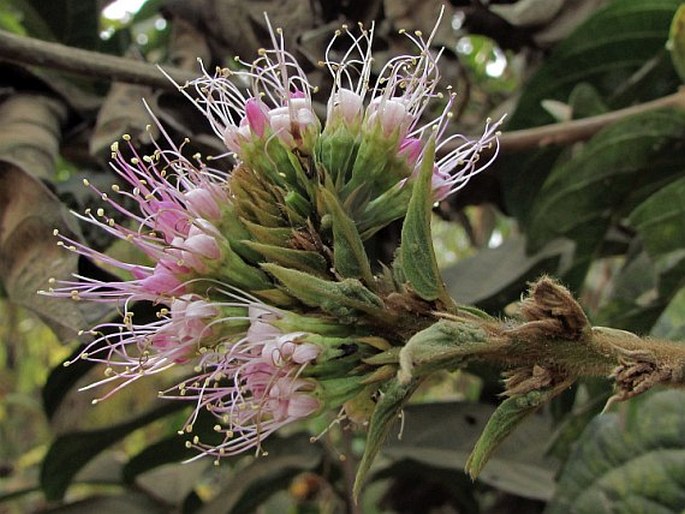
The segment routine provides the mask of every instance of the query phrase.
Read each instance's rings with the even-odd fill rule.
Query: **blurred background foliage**
[[[269,458],[228,458],[218,469],[204,460],[179,465],[191,455],[175,431],[185,417],[180,405],[155,400],[162,383],[140,382],[93,408],[89,403],[96,393],[75,391],[102,372],[83,362],[65,369],[61,363],[79,350],[76,331],[117,313],[36,297],[49,278],[75,272],[96,275],[108,272],[56,249],[50,233],[56,227],[105,250],[112,241],[76,222],[66,211],[98,204],[81,183],[83,177],[106,188],[113,180],[106,163],[111,142],[128,132],[143,146],[149,143],[140,97],[144,97],[176,139],[189,137],[204,154],[222,152],[203,121],[171,87],[162,90],[94,75],[61,71],[59,65],[35,66],[6,55],[0,59],[0,455],[0,512],[109,513],[385,512],[428,513],[682,512],[685,507],[685,397],[682,393],[657,391],[597,417],[611,391],[602,380],[586,381],[524,424],[498,451],[475,484],[462,471],[468,452],[499,400],[499,371],[476,365],[454,375],[438,374],[424,385],[404,412],[403,438],[390,437],[359,505],[349,495],[355,467],[363,447],[363,431],[334,424],[326,416],[269,440]],[[450,0],[435,43],[446,48],[441,66],[445,82],[459,92],[453,130],[476,134],[484,118],[509,113],[498,162],[455,197],[435,208],[434,238],[449,290],[458,301],[477,305],[494,314],[504,313],[532,280],[545,272],[560,277],[580,298],[593,322],[675,340],[685,339],[685,101],[679,92],[685,68],[685,15],[680,0],[507,0],[490,2]],[[6,0],[0,7],[0,29],[8,33],[197,72],[197,56],[210,65],[227,65],[235,54],[249,60],[265,42],[264,11],[285,31],[287,42],[325,95],[328,77],[317,66],[332,31],[344,22],[377,22],[377,64],[407,49],[398,28],[431,30],[441,1],[357,0]],[[611,123],[591,124],[612,112]],[[622,110],[652,101],[637,112]],[[326,432],[312,444],[309,436]]]

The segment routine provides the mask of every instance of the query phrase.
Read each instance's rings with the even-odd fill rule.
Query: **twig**
[[[169,82],[153,64],[63,45],[15,35],[4,31],[0,31],[0,59],[6,60],[23,64],[28,64],[56,69],[108,80],[134,83],[169,90],[176,90],[176,86]],[[180,84],[196,78],[196,74],[170,66],[164,65],[165,71]]]
[[[565,122],[546,125],[533,128],[503,133],[500,138],[501,152],[512,152],[552,145],[564,145],[589,139],[601,129],[611,124],[633,115],[664,108],[674,108],[685,109],[685,87],[676,93],[648,102],[596,116]]]
[[[146,85],[157,88],[172,90],[177,89],[160,72],[155,65],[133,60],[15,35],[0,30],[0,59],[58,69],[105,79]],[[675,108],[685,109],[685,88],[677,93],[652,101],[600,115],[573,121],[551,124],[533,128],[503,133],[500,139],[501,152],[513,152],[553,145],[564,145],[588,139],[600,130],[608,125],[633,115],[662,108]],[[182,84],[197,77],[195,73],[165,65],[164,70],[177,82]],[[452,149],[446,144],[441,150],[446,153]]]

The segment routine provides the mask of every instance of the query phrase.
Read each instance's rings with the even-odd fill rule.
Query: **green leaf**
[[[672,62],[682,81],[685,81],[685,5],[681,5],[676,12],[672,20],[667,47],[670,51]]]
[[[629,258],[615,278],[610,299],[602,308],[596,318],[598,323],[628,330],[639,333],[648,333],[658,318],[685,284],[685,206],[685,179],[681,178],[657,191],[634,209],[629,218],[631,224],[637,231],[644,247],[645,251]]]
[[[294,476],[298,473],[311,470],[317,467],[321,461],[323,452],[321,446],[310,443],[310,435],[300,433],[289,437],[280,439],[272,436],[264,445],[269,454],[261,458],[256,459],[238,471],[217,496],[198,510],[196,514],[249,514],[255,512],[257,507],[277,491],[287,488]]]
[[[78,0],[52,0],[48,2],[41,0],[27,0],[26,4],[39,14],[43,21],[49,28],[59,42],[69,46],[73,46],[93,50],[99,48],[98,17],[97,2]]]
[[[373,411],[369,424],[363,456],[358,466],[353,489],[354,499],[358,499],[367,474],[376,456],[380,450],[393,424],[402,411],[403,406],[418,386],[419,382],[415,380],[406,383],[402,383],[395,378],[387,383]]]
[[[94,513],[103,514],[164,514],[169,512],[169,506],[153,500],[148,496],[135,491],[127,491],[125,494],[113,496],[95,496],[82,500],[41,511],[43,514],[90,514]]]
[[[530,255],[525,252],[526,242],[524,236],[514,236],[506,239],[499,247],[482,249],[473,256],[462,260],[443,270],[443,276],[450,295],[459,303],[471,305],[477,304],[485,310],[491,312],[502,309],[519,298],[527,283],[546,273],[557,275],[563,275],[570,265],[574,252],[575,246],[573,242],[567,239],[558,239],[551,241],[538,252]]]
[[[213,429],[216,422],[216,417],[205,410],[202,410],[193,424],[192,434],[174,434],[150,445],[132,457],[124,466],[122,472],[123,480],[128,483],[133,483],[138,476],[149,471],[164,465],[180,462],[197,456],[198,450],[186,447],[186,442],[196,435],[203,443],[212,444],[219,444],[224,437]]]
[[[169,402],[139,417],[127,422],[107,428],[92,431],[67,433],[57,438],[50,447],[42,463],[40,482],[45,495],[48,500],[58,500],[62,498],[73,478],[82,467],[103,450],[126,436],[135,430],[144,426],[185,406],[182,402]]]
[[[326,259],[320,254],[316,252],[282,247],[262,243],[254,241],[243,241],[242,244],[249,248],[258,252],[268,260],[277,264],[304,272],[319,276],[325,276],[327,271],[328,265]]]
[[[685,502],[685,410],[685,393],[677,391],[665,391],[650,395],[645,400],[633,404],[634,415],[627,417],[618,413],[605,414],[598,417],[588,426],[562,471],[557,491],[546,512],[550,514],[564,513],[593,514],[624,512],[681,513]]]
[[[536,390],[519,397],[508,398],[499,405],[488,421],[486,426],[475,445],[465,465],[466,470],[474,479],[478,476],[494,451],[513,431],[525,418],[534,412],[550,398],[546,392]]]
[[[319,193],[328,213],[331,217],[333,230],[334,263],[336,272],[344,278],[360,278],[370,287],[374,282],[370,264],[355,222],[345,212],[337,197],[326,189],[322,188]]]
[[[547,99],[566,101],[574,87],[582,81],[591,84],[606,98],[623,86],[633,74],[663,49],[674,13],[681,4],[681,0],[618,0],[597,11],[556,47],[545,63],[527,83],[516,110],[509,121],[508,129],[516,129],[540,125],[555,121],[542,108],[541,101]],[[661,96],[665,92],[652,89],[641,92],[642,98],[631,99],[643,101]]]
[[[269,263],[264,263],[262,268],[276,277],[285,287],[290,294],[308,306],[319,308],[342,319],[356,319],[361,312],[376,316],[383,316],[383,301],[355,279],[347,279],[340,281],[325,280],[306,273]]]
[[[438,299],[446,300],[448,296],[445,291],[435,255],[431,232],[432,206],[434,202],[432,187],[432,180],[435,150],[435,139],[431,138],[425,149],[419,173],[414,181],[412,194],[402,228],[401,239],[401,245],[399,251],[404,275],[416,294],[425,300],[432,301]]]
[[[507,130],[523,129],[555,122],[542,106],[543,100],[555,100],[571,104],[571,93],[578,84],[585,83],[593,87],[609,108],[615,109],[657,98],[673,92],[679,83],[664,48],[673,14],[680,4],[681,0],[618,0],[595,12],[569,36],[554,48],[550,56],[526,84],[516,110],[508,121]],[[497,168],[508,209],[524,222],[530,218],[530,206],[544,181],[552,164],[560,154],[559,147],[548,147],[537,151],[518,154],[516,159],[510,159]],[[589,113],[572,105],[575,118]]]
[[[428,404],[409,405],[404,408],[404,423],[401,438],[389,437],[381,454],[394,460],[410,459],[433,467],[457,470],[462,473],[470,452],[495,409],[492,405],[458,402],[440,402]],[[548,501],[554,492],[554,478],[558,464],[555,460],[546,456],[546,447],[551,436],[552,420],[548,413],[544,412],[525,419],[499,447],[479,476],[479,480],[493,487],[518,496]]]
[[[630,216],[630,221],[639,233],[647,251],[652,258],[656,259],[661,256],[680,249],[685,248],[685,178],[681,178],[652,195],[635,209]]]
[[[685,169],[685,154],[678,149],[685,134],[685,115],[677,111],[656,111],[630,117],[601,131],[571,160],[553,169],[532,208],[528,233],[530,251],[537,251],[550,241],[558,237],[565,237],[577,242],[576,255],[581,257],[574,265],[582,276],[589,261],[603,239],[612,219],[620,210],[628,210],[642,200],[657,187],[673,179]]]

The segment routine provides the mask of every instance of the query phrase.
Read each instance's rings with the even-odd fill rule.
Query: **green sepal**
[[[404,183],[395,185],[377,197],[366,203],[357,221],[358,227],[362,240],[367,240],[377,232],[392,222],[405,216],[407,209],[407,205],[412,193],[412,187],[411,183]]]
[[[218,279],[243,290],[252,291],[272,288],[273,284],[262,270],[247,263],[243,259],[234,249],[230,241],[225,240],[221,246],[221,256],[220,265],[217,271],[219,274]],[[198,287],[206,289],[206,284],[198,284]]]
[[[328,337],[344,338],[352,335],[355,331],[355,327],[339,323],[338,321],[333,318],[327,316],[323,317],[315,315],[305,315],[290,311],[284,311],[281,317],[269,322],[283,333],[296,332],[303,332]]]
[[[297,305],[298,303],[296,299],[281,289],[273,287],[272,288],[255,291],[251,291],[254,295],[267,304],[272,306],[284,308],[289,308]]]
[[[322,400],[326,403],[326,407],[330,409],[338,407],[348,400],[357,395],[360,391],[366,387],[363,383],[360,376],[345,376],[343,377],[318,380],[318,390]]]
[[[369,349],[358,345],[354,347],[354,340],[350,339],[347,343],[336,338],[329,338],[313,337],[309,336],[304,341],[315,344],[322,349],[315,362],[306,367],[302,372],[302,376],[307,377],[315,377],[321,379],[347,377],[354,376],[360,374],[358,369],[355,373],[355,368],[360,368],[361,359],[366,355],[370,354]]]
[[[402,180],[408,177],[412,173],[405,159],[397,155],[400,141],[400,134],[399,127],[389,135],[385,135],[379,125],[365,131],[358,150],[352,170],[350,179],[345,185],[341,192],[341,197],[346,198],[352,192],[361,187],[368,191],[368,198],[376,198]]]
[[[262,268],[276,277],[290,294],[308,306],[320,308],[344,321],[354,321],[366,314],[383,319],[385,311],[382,300],[356,279],[347,279],[340,281],[325,280],[310,274],[269,263],[264,263]]]
[[[670,52],[673,65],[681,80],[685,83],[685,5],[681,5],[677,10],[672,21],[670,29],[667,47]]]
[[[333,130],[326,128],[317,141],[315,149],[315,157],[318,169],[322,169],[327,173],[337,190],[340,190],[350,174],[354,162],[359,148],[358,135],[341,123]]]
[[[374,281],[370,264],[355,222],[346,214],[337,197],[326,189],[321,188],[319,192],[321,200],[331,218],[334,242],[334,266],[337,273],[341,276],[347,278],[360,278],[368,285],[372,285]]]
[[[446,370],[451,371],[464,365],[469,358],[491,350],[487,334],[482,328],[475,324],[459,321],[441,320],[411,337],[407,343],[400,351],[399,357],[400,369],[397,377],[402,381],[408,381],[414,378],[427,375],[438,370]]]
[[[233,204],[222,205],[222,216],[221,220],[217,225],[217,229],[225,238],[229,240],[233,249],[244,259],[253,263],[261,261],[260,255],[246,247],[243,243],[243,241],[252,239],[252,236],[240,219]]]
[[[372,356],[364,359],[364,363],[374,366],[381,366],[391,364],[399,364],[400,354],[402,347],[391,347],[391,348],[382,352]]]
[[[465,470],[474,480],[478,476],[493,452],[499,445],[526,417],[534,412],[542,405],[552,398],[555,391],[549,390],[534,390],[521,396],[509,398],[502,402],[491,416],[485,428],[480,436],[465,465]]]
[[[269,137],[265,140],[256,140],[254,144],[243,146],[241,154],[244,161],[250,168],[260,171],[269,181],[286,190],[297,190],[303,193],[307,193],[306,186],[307,180],[297,157],[276,137]]]
[[[253,241],[245,241],[244,244],[248,247],[254,250],[263,256],[269,261],[286,267],[321,276],[326,276],[328,265],[326,259],[317,252],[288,248],[260,243]]]
[[[287,154],[295,179],[296,177],[297,183],[292,187],[288,189],[293,190],[298,190],[303,195],[309,198],[313,198],[313,188],[314,182],[307,174],[303,168],[303,161],[289,149]]]
[[[353,488],[353,498],[357,501],[367,474],[373,462],[388,434],[394,421],[398,418],[404,405],[419,385],[419,381],[413,380],[407,383],[401,383],[396,379],[391,379],[383,390],[370,419],[364,452],[358,467]]]
[[[257,224],[245,219],[241,218],[242,223],[254,239],[263,243],[266,244],[278,246],[286,246],[293,236],[293,229],[289,227],[267,227]]]
[[[289,214],[292,224],[302,224],[302,221],[310,217],[312,213],[312,206],[309,200],[296,191],[289,191],[285,196],[284,201],[287,211],[293,211],[293,214]]]
[[[432,137],[427,144],[418,176],[415,180],[405,220],[402,227],[400,253],[402,267],[407,280],[416,294],[424,300],[431,301],[440,298],[450,305],[442,280],[435,255],[432,239],[431,224],[432,206],[434,202],[432,187],[432,180],[436,143]]]
[[[285,224],[280,207],[282,203],[282,191],[272,185],[268,187],[251,172],[242,169],[242,173],[233,173],[231,183],[231,192],[233,193],[236,212],[240,219],[249,219],[261,226],[272,227],[281,227]]]

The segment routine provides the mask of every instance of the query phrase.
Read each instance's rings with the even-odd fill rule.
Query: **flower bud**
[[[372,100],[367,108],[367,119],[366,124],[368,129],[372,130],[377,124],[381,127],[384,136],[388,137],[392,135],[395,131],[399,131],[400,138],[403,138],[409,125],[412,121],[412,118],[408,112],[404,101],[400,98],[391,98],[377,97]]]
[[[199,188],[192,189],[184,194],[184,198],[188,207],[195,215],[211,220],[218,220],[221,216],[221,211],[215,193],[206,187],[197,187]]]
[[[336,117],[341,118],[348,127],[355,125],[360,120],[363,107],[363,100],[362,96],[347,88],[340,88],[331,94],[328,104],[327,126],[336,123]]]

